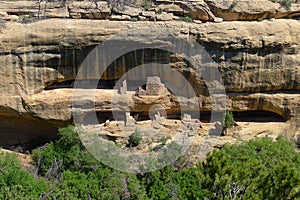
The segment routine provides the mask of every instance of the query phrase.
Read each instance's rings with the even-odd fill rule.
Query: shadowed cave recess
[[[192,66],[185,60],[181,57],[165,51],[157,49],[139,49],[128,53],[115,60],[106,70],[100,80],[94,78],[75,80],[80,82],[84,89],[88,89],[97,84],[97,89],[105,89],[110,90],[116,88],[116,84],[118,80],[124,73],[137,66],[149,63],[158,63],[170,66],[180,72],[192,86],[196,94],[207,96],[209,95],[207,88],[203,80],[199,80],[191,71]],[[14,149],[18,148],[22,151],[29,150],[46,143],[57,138],[57,128],[49,123],[38,120],[33,120],[21,118],[7,118],[0,116],[3,120],[0,124],[0,128],[3,132],[0,139],[0,145],[5,148]],[[84,47],[80,50],[72,50],[64,49],[60,63],[64,66],[60,66],[58,70],[65,75],[65,79],[47,83],[44,90],[54,90],[74,87],[75,76],[79,67],[87,55],[96,46]],[[239,112],[233,111],[235,121],[240,122],[283,122],[288,121],[284,117],[272,112],[260,110],[244,111]],[[103,123],[107,120],[114,120],[113,112],[96,112],[98,123]],[[150,120],[148,110],[141,112],[132,111],[130,114],[138,121]],[[166,111],[167,119],[181,119],[181,111]],[[210,122],[211,112],[200,112],[200,116],[199,120],[203,123]],[[89,125],[94,113],[85,113],[83,120],[84,124]],[[208,48],[212,54],[218,54],[212,49]],[[67,66],[71,66],[71,71],[66,70]],[[186,111],[193,116],[193,111]],[[55,66],[55,62],[47,64]],[[225,80],[225,86],[230,83]],[[216,62],[219,62],[217,58],[213,57]],[[129,82],[136,80],[126,80]],[[133,88],[128,88],[132,90]]]
[[[267,111],[245,111],[241,112],[233,112],[234,120],[237,122],[286,122],[286,119],[285,119],[281,116],[275,113]],[[116,113],[108,112],[96,112],[96,116],[98,121],[97,124],[105,123],[108,119],[110,121],[114,120],[114,113],[116,116]],[[130,115],[137,121],[151,120],[150,119],[149,112],[131,112]],[[214,122],[216,121],[211,121],[211,112],[200,112],[200,119],[199,117],[200,122],[205,123]],[[95,123],[91,120],[94,118],[95,114],[94,112],[90,113],[87,113],[83,118],[83,124],[87,125],[91,125]],[[172,119],[181,120],[182,116],[182,112],[169,112],[169,114],[167,110],[167,114],[166,118],[168,119]],[[197,115],[195,111],[186,111],[183,113],[187,113],[192,116],[196,116]],[[119,112],[118,115],[120,116],[124,115],[124,119],[125,117],[125,112]]]
[[[16,150],[20,152],[24,152],[35,148],[58,138],[57,132],[59,128],[54,126],[48,123],[38,120],[27,119],[20,117],[15,117],[1,116],[0,114],[0,128],[1,132],[0,137],[0,146],[5,149]]]

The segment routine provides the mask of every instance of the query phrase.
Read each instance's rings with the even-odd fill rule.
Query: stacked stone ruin
[[[120,95],[125,94],[127,93],[127,82],[125,79],[122,83],[121,87],[118,89],[119,94],[122,94]]]
[[[130,112],[126,112],[125,115],[125,125],[126,127],[130,127],[135,126],[135,120],[130,114]]]
[[[186,114],[184,114],[182,118],[181,122],[184,126],[183,127],[188,130],[195,131],[196,131],[201,127],[199,119],[194,119],[190,116],[192,115]]]
[[[142,87],[139,87],[137,90],[137,95],[140,96],[151,96],[164,95],[169,93],[169,92],[165,86],[165,85],[161,83],[161,81],[160,77],[156,76],[150,76],[146,78],[146,87],[145,91]]]
[[[150,76],[146,78],[146,88],[144,89],[140,86],[137,90],[137,95],[139,96],[143,96],[143,95],[147,96],[160,95],[168,93],[168,91],[166,87],[161,82],[161,81],[160,77],[156,76]],[[181,121],[182,127],[185,131],[186,130],[196,131],[201,127],[199,119],[194,119],[188,114],[183,114]],[[163,124],[165,119],[167,119],[165,117],[161,115],[160,111],[157,111],[157,112],[152,120],[153,125],[157,126]],[[126,127],[130,127],[134,126],[136,122],[134,118],[130,115],[130,112],[126,112],[124,122],[123,122]],[[127,82],[128,81],[124,80],[121,85],[118,89],[119,95],[123,95],[127,93]]]
[[[160,125],[164,122],[165,118],[166,117],[161,116],[160,112],[158,110],[157,112],[154,116],[154,118],[152,122],[154,126]]]

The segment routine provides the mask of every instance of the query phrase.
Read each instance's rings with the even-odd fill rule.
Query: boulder
[[[150,20],[154,20],[156,15],[154,11],[143,11],[142,14],[142,16],[149,18]]]
[[[219,18],[217,16],[214,20],[214,22],[219,23],[223,22],[223,18]]]
[[[135,17],[139,16],[142,12],[142,10],[143,9],[134,7],[128,6],[124,6],[124,8],[113,7],[112,10],[113,13],[121,15],[127,15],[131,17]]]
[[[175,15],[183,16],[185,13],[184,9],[181,8],[180,5],[176,4],[162,4],[160,5],[159,5],[157,9],[161,11],[169,13],[173,13]]]
[[[215,16],[210,10],[210,9],[204,1],[197,1],[193,2],[182,2],[182,6],[185,10],[187,15],[195,19],[201,20],[204,21],[213,21],[215,17]]]
[[[156,15],[156,19],[159,21],[168,21],[172,20],[174,15],[173,14],[173,13],[162,12],[162,13]]]
[[[211,10],[215,16],[222,18],[226,21],[247,20],[257,20],[267,18],[291,18],[295,17],[300,16],[300,3],[293,3],[292,2],[290,6],[286,6],[289,4],[284,4],[285,1],[281,1],[259,0],[245,0],[241,1],[233,0],[226,1],[220,0],[207,0],[206,2]]]

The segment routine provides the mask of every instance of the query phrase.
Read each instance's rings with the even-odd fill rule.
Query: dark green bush
[[[53,188],[54,192],[53,192],[47,196],[53,199],[116,199],[121,199],[125,197],[128,190],[131,197],[142,197],[137,199],[143,199],[146,195],[142,185],[140,184],[135,175],[127,174],[110,168],[99,163],[84,147],[81,143],[78,134],[72,125],[65,128],[59,129],[59,134],[60,138],[56,141],[51,143],[42,149],[36,149],[34,152],[34,159],[39,166],[38,167],[41,176],[45,176],[52,182],[56,183]],[[61,163],[58,167],[58,169],[54,167],[53,163]]]
[[[234,125],[234,120],[232,112],[228,110],[227,109],[222,120],[222,125],[223,129],[222,134],[224,134],[224,130],[225,132],[228,128],[232,128]]]
[[[212,198],[221,199],[229,199],[231,195],[238,199],[293,199],[300,196],[300,155],[295,151],[295,147],[289,142],[280,137],[275,143],[269,138],[256,139],[249,142],[238,145],[227,145],[219,151],[215,151],[210,155],[208,156],[206,161],[201,168],[205,177],[203,183],[203,187],[207,189],[208,193]]]
[[[291,0],[281,0],[280,3],[280,4],[286,8],[287,9],[289,9],[291,6]]]
[[[230,7],[232,9],[239,3],[237,1],[233,1]]]
[[[148,0],[144,0],[142,3],[142,5],[141,6],[145,9],[143,10],[150,11],[152,7],[152,2]]]
[[[29,173],[23,169],[21,164],[15,155],[10,154],[1,152],[0,155],[0,199],[38,199],[40,195],[44,192],[49,190],[50,188],[49,184],[47,183],[45,179],[41,178],[37,179],[35,178]]]
[[[137,129],[134,131],[135,132],[131,134],[128,140],[128,146],[131,147],[135,147],[139,145],[139,144],[142,140],[142,135],[139,129]]]
[[[186,17],[180,17],[179,20],[181,21],[188,22],[192,22],[193,20],[194,19],[188,16],[184,16]]]
[[[137,175],[121,172],[103,165],[93,158],[82,145],[74,128],[70,126],[59,130],[60,138],[46,146],[35,151],[36,166],[39,170],[39,175],[48,178],[36,178],[23,169],[15,155],[0,153],[0,199],[113,199],[200,199],[296,199],[300,197],[300,154],[295,151],[295,147],[288,141],[280,137],[275,142],[268,138],[255,139],[248,142],[232,145],[226,145],[219,150],[215,150],[207,156],[206,162],[199,163],[194,167],[186,167],[182,158],[159,170]],[[181,153],[181,146],[172,141],[168,146],[165,156],[158,158],[158,162],[176,157]]]

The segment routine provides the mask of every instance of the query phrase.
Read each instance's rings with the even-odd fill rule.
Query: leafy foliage
[[[291,6],[291,0],[272,0],[272,2],[274,2],[279,3],[279,4],[287,9],[289,9]]]
[[[45,191],[49,190],[49,186],[46,181],[42,178],[38,179],[35,178],[30,174],[27,171],[23,170],[21,165],[19,161],[15,155],[10,154],[1,152],[0,155],[0,199],[37,199]]]
[[[100,163],[84,148],[76,131],[73,126],[70,126],[59,130],[60,139],[51,143],[45,149],[38,149],[34,151],[34,158],[39,168],[39,175],[45,176],[50,180],[60,183],[53,188],[54,192],[47,196],[56,199],[121,199],[129,195],[132,196],[143,197],[145,194],[143,187],[134,175],[123,173],[105,166]],[[54,162],[62,164],[55,169],[53,164]],[[52,176],[48,177],[47,176],[52,171],[56,171],[56,173],[52,173]]]
[[[131,134],[128,141],[128,146],[133,147],[135,147],[139,145],[139,144],[142,140],[142,135],[139,129],[137,129],[134,131],[135,132]]]
[[[238,1],[233,1],[231,4],[229,9],[233,9],[238,3]]]
[[[212,191],[209,191],[211,197],[219,199],[288,199],[292,199],[300,196],[300,182],[299,178],[300,168],[300,154],[295,152],[295,147],[289,142],[280,137],[274,142],[268,138],[258,139],[238,145],[226,145],[221,151],[215,151],[207,157],[207,161],[203,166],[203,172],[205,177],[204,186],[206,188],[212,188]]]
[[[287,199],[300,199],[300,154],[295,151],[295,147],[288,141],[280,137],[275,142],[268,138],[257,139],[234,145],[225,145],[222,149],[213,151],[203,163],[199,163],[193,167],[184,166],[185,161],[181,158],[170,165],[159,170],[137,175],[121,172],[102,165],[89,154],[82,145],[74,127],[70,126],[59,130],[60,138],[46,146],[35,150],[34,155],[38,174],[42,178],[36,178],[22,168],[21,164],[14,155],[0,153],[0,199],[100,199],[186,199]],[[175,143],[171,143],[168,148],[175,154],[180,152],[180,147]],[[169,159],[165,157],[160,159]]]
[[[193,18],[189,17],[190,16],[186,16],[184,17],[180,17],[179,19],[180,21],[189,22],[193,22]]]
[[[222,123],[223,131],[228,129],[229,128],[233,127],[234,125],[234,120],[232,112],[228,110],[226,110],[225,114],[222,120]]]
[[[205,197],[202,188],[201,190],[202,175],[196,168],[192,168],[184,169],[181,171],[176,171],[174,167],[168,166],[160,170],[147,173],[140,177],[142,180],[143,185],[145,185],[147,193],[151,199],[196,199],[201,197]]]
[[[149,11],[151,10],[152,6],[152,2],[148,0],[144,0],[141,5],[144,9],[144,10]]]

